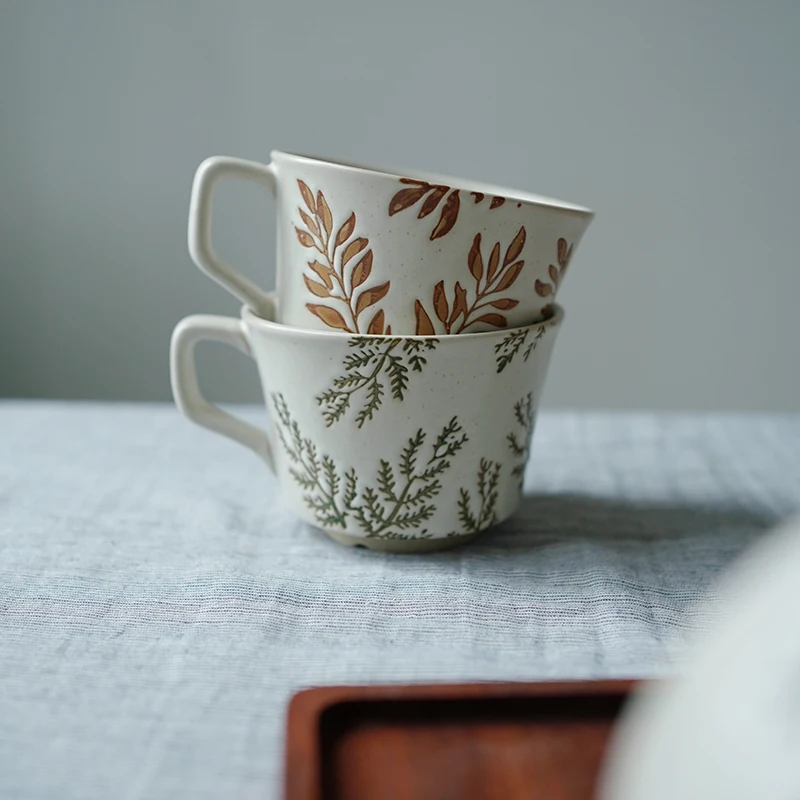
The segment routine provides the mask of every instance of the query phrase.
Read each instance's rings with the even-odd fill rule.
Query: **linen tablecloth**
[[[293,518],[282,505],[276,481],[250,452],[188,424],[168,405],[0,402],[0,798],[128,798],[267,798],[280,796],[285,706],[293,691],[318,683],[658,676],[678,668],[694,606],[733,558],[780,520],[800,510],[800,417],[769,415],[676,415],[543,412],[539,419],[522,508],[516,517],[462,550],[427,556],[394,556],[341,547]]]

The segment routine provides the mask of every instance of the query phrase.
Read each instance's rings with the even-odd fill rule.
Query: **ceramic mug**
[[[298,328],[372,334],[439,335],[513,328],[547,318],[571,258],[594,214],[588,209],[547,198],[439,176],[389,172],[273,151],[269,166],[222,156],[208,159],[198,168],[193,185],[189,224],[189,248],[196,265],[263,317],[270,302],[266,293],[217,256],[210,241],[213,188],[224,175],[257,181],[277,198],[277,322]]]
[[[215,316],[189,316],[177,325],[171,342],[171,379],[176,405],[191,421],[236,440],[256,452],[278,476],[285,501],[299,517],[341,542],[390,551],[420,552],[457,546],[511,515],[518,507],[540,395],[563,312],[557,305],[550,320],[521,328],[463,336],[423,337],[347,334],[299,330],[259,318],[245,307],[241,319]],[[195,343],[206,340],[225,342],[252,356],[258,366],[268,409],[266,429],[258,428],[207,402],[199,391],[193,353]]]

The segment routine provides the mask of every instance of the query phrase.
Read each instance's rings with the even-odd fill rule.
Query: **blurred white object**
[[[738,561],[720,584],[721,598],[711,609],[724,615],[724,620],[698,642],[682,676],[641,693],[622,717],[610,749],[600,795],[601,800],[750,800],[797,800],[800,796],[800,519],[795,519],[755,546]]]

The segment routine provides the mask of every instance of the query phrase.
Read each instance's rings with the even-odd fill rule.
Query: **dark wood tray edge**
[[[628,695],[642,682],[632,679],[615,679],[611,680],[582,680],[527,682],[489,682],[458,684],[433,683],[361,686],[353,685],[308,688],[295,694],[290,701],[287,713],[285,768],[285,800],[322,800],[321,785],[320,719],[325,710],[342,703],[371,701],[415,701],[424,700],[529,697],[543,697],[557,695]]]

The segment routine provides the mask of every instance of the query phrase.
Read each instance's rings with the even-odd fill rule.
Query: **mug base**
[[[329,531],[323,531],[328,537],[341,544],[353,547],[358,546],[381,552],[404,554],[421,554],[452,549],[471,542],[477,538],[481,532],[431,539],[383,539],[354,536],[349,534]]]

